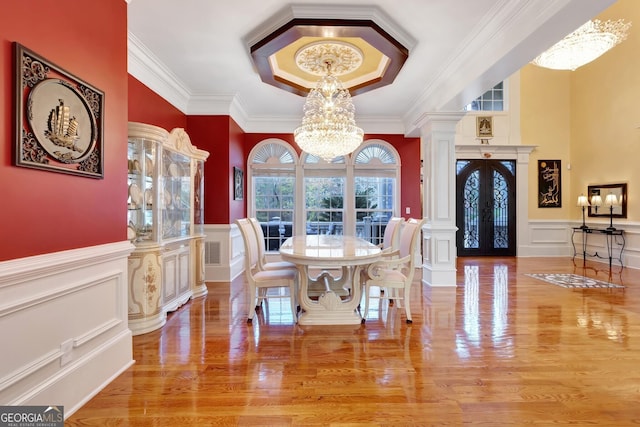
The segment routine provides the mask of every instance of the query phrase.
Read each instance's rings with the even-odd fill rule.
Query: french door
[[[515,160],[485,160],[475,159],[473,160],[457,160],[456,165],[457,180],[456,221],[458,229],[457,234],[457,248],[458,256],[516,256],[516,227]]]

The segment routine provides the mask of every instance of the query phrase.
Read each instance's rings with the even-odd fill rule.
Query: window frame
[[[328,177],[337,176],[344,177],[344,199],[342,211],[343,225],[343,235],[356,235],[357,212],[355,198],[355,185],[356,177],[384,178],[395,178],[393,189],[393,199],[391,216],[399,216],[401,196],[401,161],[399,153],[389,142],[381,139],[371,139],[366,141],[350,155],[344,156],[339,160],[328,162],[303,152],[299,157],[293,146],[283,140],[275,138],[269,138],[259,142],[250,152],[247,163],[247,186],[249,190],[247,196],[247,214],[252,217],[256,216],[254,177],[268,175],[270,171],[275,174],[282,174],[295,177],[294,190],[293,235],[306,233],[306,221],[307,209],[304,191],[306,186],[305,177]],[[283,164],[274,161],[254,164],[255,155],[268,144],[277,144],[292,153],[293,162]],[[357,159],[360,154],[370,152],[373,147],[380,149],[393,160],[389,164],[372,157],[364,163]]]

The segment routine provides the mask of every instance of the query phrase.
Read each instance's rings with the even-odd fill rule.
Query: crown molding
[[[167,67],[136,37],[130,32],[128,32],[128,72],[182,112],[186,114],[188,104],[191,95],[185,84],[180,81],[171,70]]]

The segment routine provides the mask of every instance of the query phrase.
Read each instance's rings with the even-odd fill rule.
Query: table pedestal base
[[[305,265],[298,266],[300,273],[300,304],[303,311],[298,317],[298,325],[321,325],[360,324],[362,319],[357,310],[361,297],[361,285],[359,281],[361,266],[343,266],[340,278],[335,278],[327,271],[322,271],[320,275],[313,279],[309,277],[309,267]],[[309,298],[317,296],[317,300]]]

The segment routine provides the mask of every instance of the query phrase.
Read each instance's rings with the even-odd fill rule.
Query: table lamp
[[[604,203],[604,205],[609,207],[610,211],[610,226],[606,229],[609,230],[616,230],[616,228],[612,226],[613,210],[614,206],[619,206],[620,204],[616,195],[612,193],[609,193],[606,197]]]
[[[591,198],[590,204],[593,208],[594,206],[594,212],[597,213],[598,211],[598,207],[601,206],[602,206],[602,199],[600,195],[598,194],[594,195],[592,195]]]
[[[583,222],[580,228],[582,229],[586,229],[588,228],[585,223],[585,210],[587,206],[590,206],[589,202],[587,197],[582,194],[578,197],[577,203],[577,207],[578,206],[582,208],[582,218]]]

